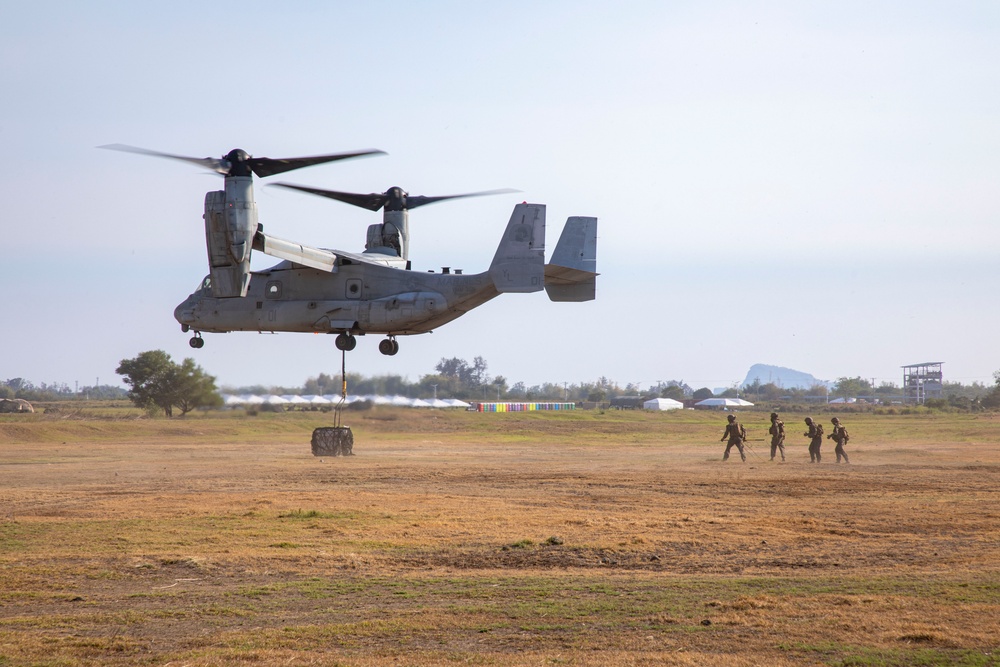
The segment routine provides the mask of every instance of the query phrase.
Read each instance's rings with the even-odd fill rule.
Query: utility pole
[[[432,384],[433,392],[433,397],[436,402],[437,399],[437,389],[438,385],[436,384]]]

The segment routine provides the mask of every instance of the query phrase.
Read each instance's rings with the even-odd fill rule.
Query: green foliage
[[[714,397],[712,390],[706,387],[704,387],[697,390],[693,393],[692,398],[700,400]]]
[[[141,352],[136,358],[122,360],[116,371],[130,388],[129,399],[138,407],[147,409],[160,408],[168,418],[173,416],[173,408],[178,408],[182,415],[198,407],[217,407],[223,404],[215,386],[215,378],[207,374],[188,357],[182,364],[173,363],[169,354],[161,350]]]
[[[487,362],[482,357],[476,356],[471,365],[464,360],[457,358],[446,359],[442,358],[439,363],[435,366],[435,370],[442,376],[456,380],[469,390],[473,391],[490,382],[487,373]]]
[[[872,384],[867,380],[858,377],[854,378],[840,377],[831,392],[832,395],[845,398],[854,398],[871,396],[873,392]]]
[[[685,393],[683,387],[675,384],[664,387],[660,393],[660,397],[667,398],[679,401],[683,401],[685,398]]]

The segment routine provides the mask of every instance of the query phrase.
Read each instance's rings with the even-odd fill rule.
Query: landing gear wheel
[[[387,338],[379,342],[379,350],[383,355],[392,356],[398,352],[399,348],[398,342],[393,338]]]
[[[350,351],[356,348],[357,342],[356,337],[348,333],[344,332],[337,335],[335,342],[337,349],[344,351]]]
[[[189,344],[192,348],[199,349],[204,346],[204,341],[201,337],[200,333],[196,332],[194,336],[189,340]]]

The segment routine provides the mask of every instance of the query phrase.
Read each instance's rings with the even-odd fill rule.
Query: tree
[[[839,377],[832,391],[833,394],[844,398],[851,398],[871,396],[872,392],[872,386],[870,382],[859,377],[855,378]]]
[[[685,397],[683,387],[675,384],[664,387],[660,393],[660,397],[667,398],[679,401],[683,401]]]
[[[995,381],[995,386],[985,395],[981,399],[980,403],[983,408],[990,410],[994,410],[1000,408],[1000,369],[993,374]]]
[[[446,359],[442,358],[434,369],[443,377],[457,381],[457,388],[460,392],[468,394],[477,393],[486,385],[491,384],[487,371],[487,363],[482,357],[476,356],[472,365],[462,359],[456,358]]]
[[[216,390],[214,377],[208,375],[189,358],[179,365],[172,361],[170,355],[161,350],[142,352],[136,358],[122,360],[116,371],[130,388],[129,398],[136,406],[147,409],[157,407],[164,410],[165,416],[172,417],[175,406],[184,414],[197,407],[221,405],[221,399]]]
[[[175,365],[172,371],[173,397],[174,406],[180,409],[182,416],[193,409],[200,407],[219,407],[224,403],[215,386],[215,378],[207,374],[198,366],[194,362],[193,358],[186,358],[180,366]]]
[[[700,400],[714,397],[712,390],[706,387],[704,387],[697,390],[693,393],[692,398]]]

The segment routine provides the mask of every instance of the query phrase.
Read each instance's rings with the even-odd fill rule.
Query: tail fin
[[[551,301],[575,302],[593,300],[596,295],[597,218],[590,217],[575,216],[568,218],[549,264],[545,265],[545,274],[544,287]]]
[[[490,267],[489,274],[498,292],[539,292],[544,286],[544,271],[545,206],[541,204],[531,204],[524,203],[516,205]]]

